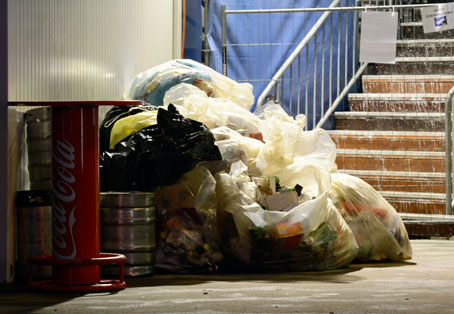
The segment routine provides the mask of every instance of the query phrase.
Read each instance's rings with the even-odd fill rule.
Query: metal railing
[[[228,48],[227,37],[227,15],[232,14],[248,14],[309,13],[324,12],[287,58],[272,77],[268,80],[268,84],[258,98],[256,105],[257,110],[270,98],[278,102],[292,115],[303,113],[310,119],[307,128],[320,128],[331,116],[341,103],[344,103],[347,95],[367,68],[367,63],[359,64],[359,31],[358,22],[360,18],[359,11],[376,10],[398,11],[401,22],[409,18],[415,8],[429,6],[425,4],[403,4],[403,0],[390,0],[386,1],[370,0],[360,1],[367,6],[347,6],[341,7],[342,0],[335,0],[326,8],[272,9],[242,10],[229,10],[223,5],[221,9],[222,39],[222,64],[223,74],[227,75],[228,68],[227,59]],[[337,22],[337,35],[334,31],[333,25]],[[313,54],[313,59],[309,59],[310,49]],[[333,17],[333,12],[337,13],[336,22]],[[321,54],[317,52],[321,45]],[[336,46],[333,40],[337,39]]]
[[[402,4],[402,0],[397,4],[393,5],[391,0],[386,4],[379,5],[377,0],[373,0],[365,3],[375,3],[375,5],[344,7],[338,7],[342,0],[335,0],[326,8],[277,9],[237,10],[227,10],[225,6],[221,7],[222,37],[222,64],[223,74],[227,76],[227,14],[234,14],[292,13],[301,12],[323,12],[322,15],[273,76],[266,87],[257,99],[257,109],[262,106],[274,88],[280,89],[274,95],[281,95],[277,100],[285,107],[286,91],[290,94],[288,107],[291,114],[308,113],[310,104],[309,95],[312,91],[312,118],[314,128],[321,127],[336,109],[369,65],[365,63],[359,64],[358,57],[358,22],[360,17],[357,11],[380,10],[399,11],[402,20],[409,17],[407,12],[413,12],[414,9],[429,6],[425,4]],[[338,12],[337,31],[337,69],[333,69],[333,42],[333,19],[332,12]],[[327,110],[325,104],[325,63],[329,64],[329,78],[334,74],[337,82],[336,87],[330,79],[327,93],[329,96]],[[322,36],[322,60],[317,60],[317,37],[321,28]],[[293,107],[293,92],[295,80],[292,73],[297,71],[296,112]],[[309,60],[309,44],[313,38],[314,52],[314,60]],[[329,37],[329,61],[325,60],[326,38]],[[312,87],[308,88],[307,83],[302,94],[301,81],[312,81]],[[330,33],[326,36],[326,21],[330,16]],[[349,16],[346,12],[353,12],[353,26],[349,26]],[[304,113],[301,110],[301,94],[305,95]],[[345,28],[341,30],[341,14],[345,14]],[[305,49],[305,64],[301,65],[301,53]],[[351,49],[349,39],[349,28],[353,29]],[[345,41],[341,44],[341,31],[345,32]],[[301,78],[301,68],[306,72],[305,80]],[[313,72],[313,80],[308,80],[309,72]],[[317,70],[318,62],[321,62],[321,71]],[[317,103],[317,91],[321,96]],[[289,70],[288,78],[284,77],[287,70]],[[285,90],[286,81],[290,86]],[[297,62],[296,71],[293,63]],[[317,112],[321,113],[317,119]],[[344,85],[341,90],[341,81]],[[345,64],[341,67],[342,60]],[[309,71],[311,67],[311,63],[313,71]],[[334,100],[333,95],[337,96]],[[316,85],[321,82],[320,86]]]
[[[454,85],[449,92],[446,98],[445,117],[445,126],[446,146],[445,150],[446,166],[446,215],[452,215],[452,162],[452,111],[452,107],[454,92]]]
[[[314,128],[321,127],[345,99],[348,93],[354,88],[357,81],[368,67],[367,63],[360,64],[358,60],[358,38],[361,16],[358,12],[368,10],[386,10],[399,12],[399,22],[411,25],[417,13],[415,9],[435,5],[422,0],[361,0],[362,6],[341,7],[342,0],[334,0],[328,8],[283,9],[277,10],[229,10],[225,7],[222,8],[222,57],[223,71],[226,75],[228,69],[227,58],[227,51],[231,44],[227,43],[227,15],[232,14],[266,14],[301,12],[322,12],[318,19],[304,37],[297,43],[287,59],[272,76],[267,79],[267,84],[258,98],[256,104],[259,109],[267,100],[272,99],[287,107],[290,114],[309,113],[310,106],[313,112],[312,119]],[[445,139],[446,203],[446,215],[452,215],[453,199],[452,172],[453,168],[452,151],[452,106],[454,95],[454,86],[446,96],[445,121]],[[321,49],[322,53],[318,56],[314,52],[313,59],[309,59],[309,49]],[[336,34],[332,31],[337,32],[337,42],[333,45],[333,39]],[[341,25],[341,13],[347,22]],[[346,42],[340,41],[341,33]],[[347,19],[354,24],[349,27]],[[356,12],[351,14],[347,17],[347,12]],[[402,29],[399,37],[403,38]],[[332,16],[337,14],[337,19]]]
[[[305,13],[304,18],[311,13],[317,13],[321,15],[312,27],[298,44],[273,76],[268,79],[268,84],[257,99],[257,110],[264,104],[265,100],[270,98],[279,103],[292,115],[303,113],[308,117],[307,127],[315,126],[317,122],[324,113],[326,106],[321,105],[328,101],[331,106],[335,102],[340,103],[347,93],[342,91],[347,85],[351,87],[367,65],[363,65],[359,68],[360,73],[351,81],[351,73],[355,71],[358,63],[356,51],[357,25],[356,17],[349,21],[350,15],[345,7],[339,7],[342,2],[347,3],[348,0],[333,0],[328,8],[273,9],[269,10],[227,10],[222,7],[223,45],[223,72],[227,75],[227,62],[226,23],[228,14],[258,14]],[[333,16],[332,11],[337,11],[336,20]],[[351,43],[349,37],[353,38]]]

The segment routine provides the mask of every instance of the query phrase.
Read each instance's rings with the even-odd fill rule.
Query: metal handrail
[[[314,26],[301,41],[289,57],[279,69],[259,97],[257,101],[257,109],[261,107],[267,96],[276,85],[280,78],[291,64],[298,56],[302,50],[308,44],[310,40],[328,17],[331,12],[340,11],[355,11],[378,10],[389,9],[393,11],[397,9],[412,8],[420,8],[430,6],[430,4],[406,5],[392,5],[357,7],[336,7],[339,2],[339,0],[332,2],[329,7],[325,8],[284,9],[264,10],[263,9],[255,10],[223,10],[224,14],[257,13],[308,12],[318,12],[323,11],[325,12],[319,19]],[[363,64],[357,71],[352,79],[345,88],[349,87],[350,89],[363,72],[367,65],[368,64]],[[322,118],[323,122],[317,124],[317,127],[321,127],[326,120],[327,120],[334,110],[334,109],[330,110],[325,113],[325,117]],[[338,97],[339,98],[342,94],[342,99],[336,99],[336,108],[346,94],[345,89],[344,90]],[[223,44],[225,43],[223,39]]]
[[[445,142],[446,148],[445,147],[446,170],[446,215],[452,215],[452,137],[452,105],[454,93],[454,85],[449,92],[446,98],[445,113],[445,136],[446,140]]]
[[[387,5],[340,7],[337,6],[342,0],[334,0],[328,7],[320,8],[305,8],[283,9],[227,10],[226,5],[221,6],[222,41],[222,73],[227,76],[227,14],[249,14],[272,13],[311,12],[324,12],[311,29],[299,43],[292,53],[273,76],[257,100],[257,104],[256,109],[259,109],[267,98],[272,89],[276,87],[279,81],[283,76],[285,72],[300,55],[302,50],[307,47],[311,39],[316,35],[318,30],[323,27],[326,20],[332,12],[356,11],[377,10],[396,10],[420,8],[430,6],[432,4],[414,4],[410,5],[406,4]],[[330,108],[323,114],[323,107],[321,120],[316,125],[316,127],[321,127],[335,110],[345,97],[350,89],[360,77],[368,64],[361,64],[356,72],[356,65],[353,65],[353,76],[347,84],[347,77],[345,77],[345,84],[344,88],[341,92],[338,85],[337,98],[332,102],[330,101]]]
[[[257,110],[261,107],[266,97],[275,86],[280,78],[284,73],[290,65],[296,58],[302,50],[309,42],[331,13],[331,11],[326,11],[322,15],[311,29],[301,41],[295,49],[284,63],[279,69],[261,94],[258,98],[257,103]],[[338,5],[341,0],[334,0],[328,8],[332,8]],[[294,9],[298,12],[304,12],[300,10]]]
[[[262,9],[240,10],[226,10],[226,14],[243,14],[266,13],[281,13],[304,12],[314,12],[331,11],[329,12],[338,11],[354,11],[377,10],[389,9],[393,10],[397,9],[414,8],[421,8],[430,6],[434,6],[434,4],[413,4],[415,5],[408,4],[403,5],[375,5],[344,7],[331,7],[331,5],[328,7],[318,8],[306,8],[284,9]]]
[[[321,128],[322,126],[327,120],[348,93],[349,92],[351,88],[361,76],[368,65],[368,63],[363,63],[349,82],[344,88],[343,90],[333,103],[324,116],[320,119],[315,128]]]
[[[277,84],[287,69],[292,64],[323,24],[331,12],[340,11],[355,11],[378,10],[382,10],[386,9],[391,10],[410,8],[420,8],[430,6],[432,4],[398,5],[384,5],[380,6],[354,7],[336,7],[339,1],[333,1],[328,8],[318,8],[288,9],[266,10],[261,9],[257,10],[224,10],[223,13],[225,22],[225,14],[256,13],[298,12],[314,12],[323,11],[325,12],[319,19],[314,26],[301,41],[289,57],[278,70],[260,95],[257,100],[257,110],[262,106],[268,95]],[[320,128],[328,119],[342,101],[356,81],[359,79],[366,68],[368,64],[365,63],[360,66],[351,79],[346,85],[317,124],[315,128]],[[227,66],[224,63],[223,66],[226,75]],[[223,35],[223,47],[227,48],[226,46]]]
[[[349,11],[383,10],[412,9],[432,6],[435,4],[408,4],[392,5],[392,0],[390,0],[390,5],[381,5],[361,7],[337,7],[339,0],[332,2],[328,8],[315,8],[281,9],[235,10],[227,10],[225,6],[222,7],[222,28],[223,68],[224,74],[227,74],[227,60],[226,55],[227,51],[226,36],[226,14],[233,14],[278,13],[305,12],[324,12],[313,27],[300,42],[288,58],[279,69],[269,82],[264,90],[257,99],[257,109],[261,107],[271,91],[278,83],[288,68],[292,71],[291,64],[299,57],[301,52],[308,44],[310,39],[315,36],[318,30],[324,26],[324,22],[332,12]],[[453,199],[452,172],[453,168],[452,159],[452,132],[453,128],[452,121],[452,105],[454,94],[454,86],[449,92],[446,98],[445,118],[446,154],[446,215],[452,215]],[[353,67],[353,76],[340,93],[338,84],[338,89],[337,98],[332,102],[330,101],[330,107],[322,116],[315,127],[318,128],[322,126],[332,114],[348,93],[351,88],[360,77],[368,65],[367,63],[362,63],[356,72]],[[300,95],[298,90],[298,100]],[[307,102],[307,93],[306,95],[306,104]],[[280,92],[278,87],[277,93]]]

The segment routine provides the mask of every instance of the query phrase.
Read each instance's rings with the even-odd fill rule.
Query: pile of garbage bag
[[[405,227],[395,209],[369,185],[360,179],[336,172],[336,146],[323,128],[305,132],[306,119],[304,115],[290,116],[277,104],[268,104],[255,113],[249,111],[253,101],[251,85],[237,83],[196,62],[187,60],[173,60],[137,75],[129,89],[127,97],[150,102],[143,106],[111,109],[101,127],[101,177],[102,189],[119,191],[136,190],[156,192],[157,232],[156,266],[165,271],[187,273],[227,270],[280,271],[296,271],[334,269],[345,266],[354,260],[360,261],[403,260],[411,258],[411,247]]]

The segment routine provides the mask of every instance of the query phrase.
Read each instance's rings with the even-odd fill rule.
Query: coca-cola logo
[[[76,193],[73,187],[76,180],[71,170],[75,168],[75,150],[69,141],[65,140],[64,141],[56,140],[56,145],[53,145],[52,153],[53,159],[53,195],[52,222],[53,230],[52,234],[53,246],[53,253],[55,258],[70,259],[74,259],[77,251],[75,244],[73,232],[73,226],[75,222],[74,214],[76,207],[73,203],[76,197]]]

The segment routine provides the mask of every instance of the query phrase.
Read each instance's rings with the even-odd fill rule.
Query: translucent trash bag
[[[164,95],[170,88],[181,83],[187,83],[196,86],[202,90],[209,96],[228,99],[248,110],[249,110],[254,101],[254,97],[252,93],[252,86],[248,83],[239,83],[225,76],[202,64],[192,60],[186,59],[179,59],[166,62],[145,71],[139,74],[134,78],[124,96],[125,99],[133,99],[142,100],[156,106],[162,106]]]
[[[238,174],[221,172],[216,174],[216,192],[218,204],[218,219],[225,252],[232,260],[230,264],[252,270],[295,271],[333,269],[347,265],[357,255],[357,246],[352,232],[328,198],[329,174],[316,166],[307,165],[306,175],[314,175],[321,179],[319,196],[302,203],[287,212],[273,211],[266,210],[256,203],[252,197],[243,191],[244,175],[241,180]],[[328,178],[328,186],[323,181],[323,177]]]
[[[156,193],[157,225],[156,267],[172,272],[184,273],[205,272],[213,272],[218,270],[220,263],[223,259],[217,225],[216,208],[217,204],[215,190],[216,182],[210,171],[202,165],[198,165],[192,170],[185,174],[176,184],[158,189]]]
[[[401,218],[395,209],[371,186],[361,179],[347,174],[336,173],[332,175],[331,196],[335,204],[350,227],[354,234],[359,247],[357,259],[361,261],[372,261],[391,260],[398,261],[412,258],[412,249],[407,232]]]
[[[215,139],[215,145],[219,148],[223,160],[230,164],[241,160],[247,166],[249,174],[253,176],[259,176],[263,173],[256,167],[256,160],[257,156],[263,147],[264,143],[256,139],[244,136],[237,132],[227,127],[218,127],[220,128],[210,129]]]
[[[330,171],[336,168],[335,160],[336,156],[336,149],[335,145],[326,131],[322,129],[317,129],[310,131],[306,131],[303,129],[305,125],[305,117],[300,115],[295,118],[291,117],[278,105],[274,104],[267,106],[264,110],[264,120],[261,121],[260,128],[265,143],[264,147],[257,158],[257,166],[262,170],[265,175],[278,176],[287,185],[291,185],[285,181],[285,177],[292,177],[291,172],[295,172],[294,168],[298,168],[298,164],[303,163],[305,159],[310,158],[317,161],[325,170]]]
[[[208,97],[206,93],[194,86],[186,83],[181,83],[169,89],[164,96],[164,106],[171,104],[175,105],[182,114],[186,117],[200,122],[206,125],[210,129],[222,126],[226,126],[247,136],[251,133],[257,133],[259,130],[260,119],[247,109],[239,105],[228,98],[218,98]]]

